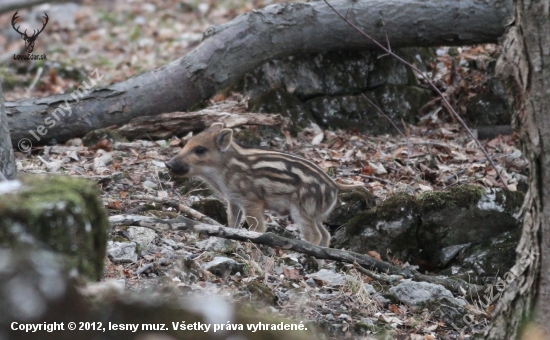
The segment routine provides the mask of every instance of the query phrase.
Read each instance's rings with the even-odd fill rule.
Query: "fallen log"
[[[180,216],[174,219],[163,220],[158,218],[138,215],[116,215],[108,218],[112,227],[123,226],[139,226],[149,228],[158,232],[171,230],[194,231],[202,234],[240,241],[248,241],[253,243],[295,251],[320,259],[325,259],[359,265],[364,268],[392,275],[400,275],[406,278],[412,278],[418,281],[423,281],[442,285],[454,293],[461,293],[466,292],[468,296],[474,297],[483,287],[462,281],[421,274],[411,267],[401,268],[363,254],[338,249],[316,246],[301,240],[291,239],[270,233],[259,233],[245,229],[233,228],[202,223]]]
[[[94,70],[89,76],[73,93],[23,101],[6,103],[12,142],[27,149],[29,143],[42,144],[51,140],[64,141],[96,129],[129,122],[132,118],[186,110],[215,94],[268,60],[296,54],[324,52],[334,50],[375,48],[374,44],[356,32],[336,15],[324,2],[314,1],[307,3],[280,3],[244,14],[225,24],[209,28],[205,33],[203,42],[187,55],[159,68],[119,83],[103,86],[102,70]],[[511,0],[465,1],[413,0],[405,2],[398,0],[347,1],[335,0],[330,3],[341,13],[347,13],[347,18],[378,41],[391,41],[392,47],[453,45],[465,45],[496,42],[513,19],[513,8]]]
[[[239,114],[226,112],[221,112],[211,109],[206,109],[198,112],[177,112],[161,114],[157,116],[148,116],[136,118],[129,123],[121,127],[118,131],[120,135],[129,139],[146,138],[166,139],[176,135],[180,136],[192,131],[197,131],[202,130],[216,122],[224,123],[226,127],[231,128],[243,125],[286,126],[287,124],[285,118],[278,114],[268,114],[246,113]]]

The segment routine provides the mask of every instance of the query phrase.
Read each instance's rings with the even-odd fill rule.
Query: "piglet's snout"
[[[181,162],[177,162],[175,159],[171,159],[171,160],[165,163],[166,167],[173,173],[177,175],[184,175],[188,173],[189,171],[189,165],[186,164]]]

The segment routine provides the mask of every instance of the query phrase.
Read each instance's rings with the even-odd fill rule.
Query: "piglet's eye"
[[[193,151],[196,155],[201,156],[205,154],[206,154],[207,150],[207,149],[201,146],[196,146],[198,147],[195,147]]]

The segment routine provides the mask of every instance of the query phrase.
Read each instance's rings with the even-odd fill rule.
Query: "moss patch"
[[[444,191],[437,191],[425,192],[419,195],[417,199],[417,204],[422,207],[422,211],[427,211],[439,209],[445,207],[462,207],[467,208],[476,203],[481,199],[485,192],[484,187],[469,185],[462,186],[456,186]]]
[[[395,217],[397,212],[404,211],[410,211],[416,207],[417,203],[414,197],[404,193],[400,193],[390,197],[376,207],[376,212],[378,217],[383,219]]]

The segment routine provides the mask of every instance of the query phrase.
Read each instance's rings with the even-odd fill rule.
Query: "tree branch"
[[[270,233],[259,233],[243,229],[210,225],[202,223],[180,216],[174,219],[164,220],[153,217],[134,215],[116,215],[108,218],[113,227],[134,225],[149,228],[158,232],[171,230],[194,231],[202,234],[240,241],[250,242],[299,252],[320,259],[325,259],[359,265],[364,268],[392,275],[400,275],[406,278],[412,278],[416,280],[440,284],[455,293],[466,291],[468,296],[475,296],[483,287],[456,280],[436,277],[422,274],[410,267],[400,268],[383,261],[377,260],[367,255],[336,249],[316,246],[302,240],[290,239]],[[392,277],[383,276],[387,281]]]

